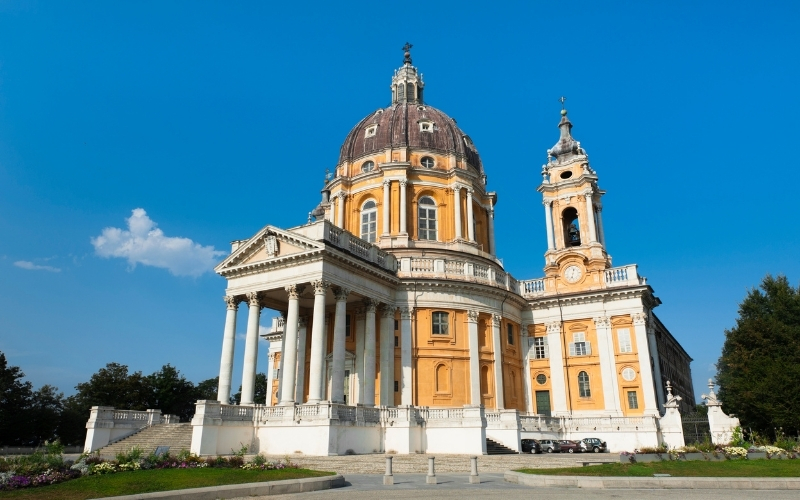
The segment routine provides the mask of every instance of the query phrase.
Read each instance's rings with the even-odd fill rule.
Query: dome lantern
[[[423,92],[424,84],[422,74],[418,72],[417,68],[412,65],[410,50],[413,46],[407,42],[403,47],[404,55],[404,59],[403,66],[394,73],[391,86],[392,96],[392,104],[407,102],[423,104]]]

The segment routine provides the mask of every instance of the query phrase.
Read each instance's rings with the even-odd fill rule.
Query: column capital
[[[467,323],[477,323],[478,319],[479,312],[476,310],[468,310],[467,313]]]
[[[646,325],[648,321],[647,314],[643,312],[638,312],[640,313],[636,313],[632,314],[632,317],[634,325]]]
[[[366,317],[366,308],[364,307],[359,307],[361,306],[354,308],[353,314],[356,321],[364,320]]]
[[[401,179],[400,178],[399,183],[401,187],[401,188],[405,188],[408,182],[408,180],[406,179]]]
[[[391,304],[387,304],[383,303],[381,307],[381,316],[385,318],[394,318],[395,314],[396,306],[395,306]]]
[[[350,290],[346,288],[340,287],[336,287],[334,290],[334,295],[337,302],[340,301],[346,301],[349,294],[350,294]]]
[[[473,188],[469,187],[465,187],[467,196],[469,198],[473,197],[472,196],[474,191]]]
[[[610,318],[606,316],[599,316],[593,318],[596,328],[609,328],[610,326]]]
[[[400,311],[401,319],[407,320],[411,319],[415,308],[406,306],[404,307],[399,307]]]
[[[363,302],[364,303],[364,307],[367,312],[375,313],[378,307],[379,303],[379,302],[373,299],[366,298]]]
[[[549,206],[553,204],[554,199],[550,198],[544,198],[542,202],[544,206]]]
[[[326,293],[328,288],[330,284],[327,280],[316,280],[311,282],[312,287],[314,287],[314,291],[315,295],[322,295]]]
[[[382,183],[385,189],[389,187],[391,183],[391,179],[384,179],[382,182]]]
[[[498,314],[493,314],[492,317],[492,325],[495,327],[500,327],[502,319],[502,316]]]
[[[301,284],[299,285],[293,284],[291,285],[286,285],[285,289],[288,295],[289,299],[299,299],[299,297],[305,289],[305,285]]]
[[[238,308],[239,303],[242,302],[242,298],[235,296],[224,296],[223,298],[226,304],[228,310],[237,310]]]
[[[247,300],[249,305],[252,306],[261,306],[260,297],[260,296],[259,292],[248,292],[246,295]]]

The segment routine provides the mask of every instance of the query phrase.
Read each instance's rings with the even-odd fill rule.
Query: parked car
[[[541,448],[543,452],[552,453],[557,453],[561,452],[561,446],[559,440],[554,440],[544,439],[539,441]]]
[[[561,446],[561,452],[574,453],[578,453],[588,451],[587,445],[582,441],[561,440],[559,442]]]
[[[585,438],[581,440],[587,446],[587,451],[590,450],[596,453],[605,452],[607,451],[607,443],[597,438]]]
[[[521,439],[521,447],[522,453],[538,454],[542,453],[542,449],[540,443],[535,439]]]

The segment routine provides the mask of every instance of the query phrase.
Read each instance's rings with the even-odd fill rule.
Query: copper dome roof
[[[479,172],[482,172],[482,164],[477,150],[469,137],[459,128],[454,120],[441,111],[426,104],[410,102],[398,102],[391,106],[378,110],[361,120],[348,134],[340,150],[339,164],[350,161],[354,161],[364,156],[384,151],[388,148],[401,148],[405,147],[446,154],[454,154],[458,157],[466,160],[468,164]],[[432,132],[422,132],[420,124],[426,122],[432,124]],[[373,125],[377,125],[374,135],[366,133]]]

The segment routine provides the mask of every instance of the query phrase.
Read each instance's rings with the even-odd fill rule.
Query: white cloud
[[[33,262],[27,261],[17,261],[13,263],[17,267],[28,270],[42,270],[56,273],[61,272],[62,269],[51,266],[34,264]]]
[[[108,258],[113,257],[126,258],[133,268],[137,264],[167,269],[172,274],[178,276],[199,276],[213,269],[220,257],[227,252],[215,250],[213,246],[202,246],[188,238],[178,237],[167,237],[147,215],[143,208],[135,208],[127,221],[128,230],[111,227],[105,228],[100,236],[90,239],[98,256]]]

